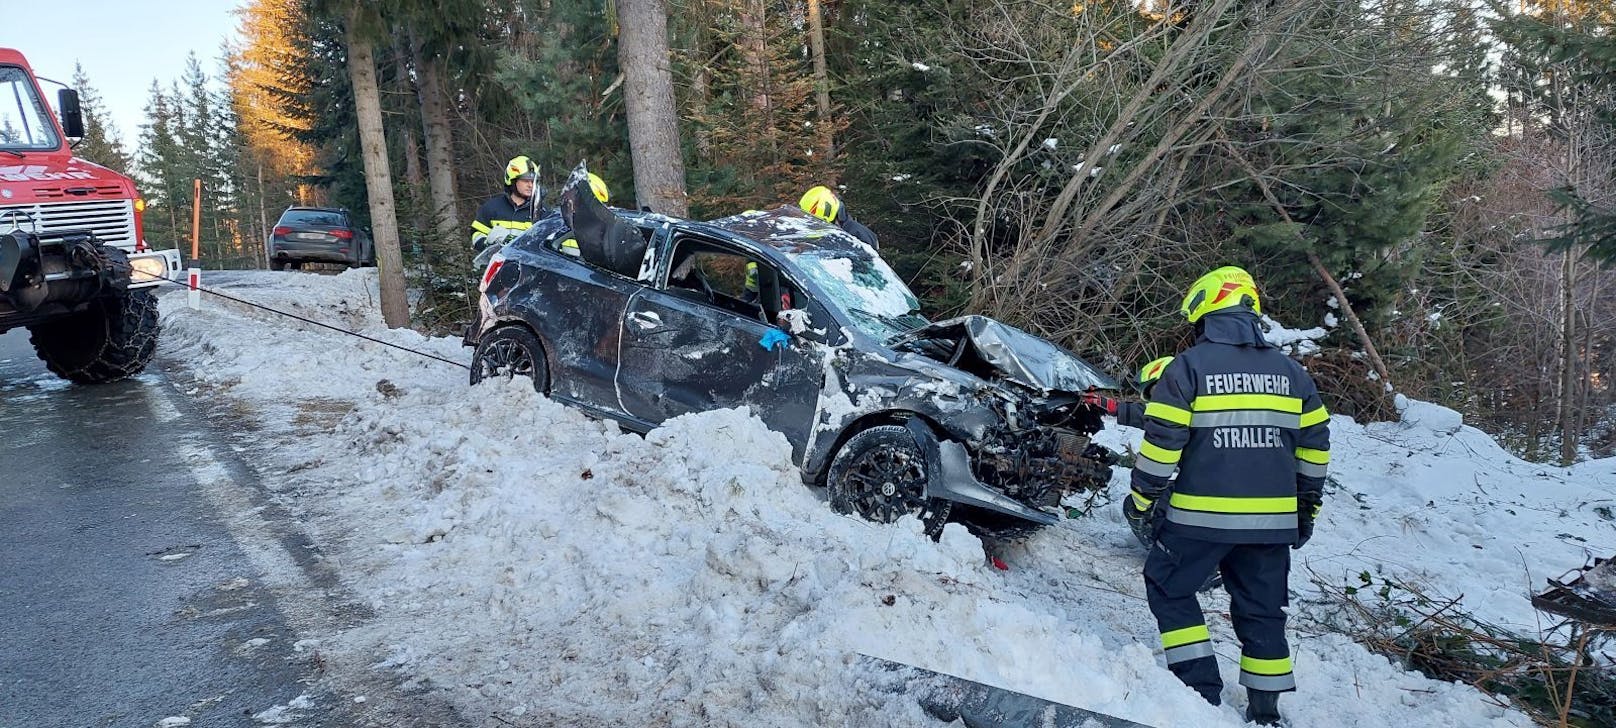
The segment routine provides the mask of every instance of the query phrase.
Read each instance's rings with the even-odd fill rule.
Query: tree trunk
[[[835,150],[832,130],[828,75],[821,4],[821,0],[807,0],[807,18],[809,29],[810,50],[813,60],[814,76],[816,91],[817,117],[824,146],[823,153],[827,163],[834,159]]]
[[[1569,249],[1564,253],[1562,262],[1561,327],[1561,344],[1559,398],[1560,459],[1567,466],[1575,461],[1579,439],[1575,425],[1576,379],[1575,300],[1573,295],[1575,282],[1575,253]]]
[[[457,239],[461,231],[456,207],[457,201],[454,172],[452,128],[449,118],[441,59],[423,51],[419,43],[412,38],[411,47],[418,78],[418,88],[426,152],[426,163],[433,218],[437,222],[438,244],[447,246]]]
[[[660,213],[681,217],[688,216],[688,200],[679,130],[672,83],[665,0],[618,0],[618,14],[621,24],[619,39],[619,62],[625,76],[624,91],[631,154],[638,202]]]
[[[390,168],[383,124],[373,46],[358,29],[360,10],[357,3],[350,7],[347,17],[348,67],[355,100],[355,106],[379,278],[382,314],[386,325],[391,328],[407,326],[409,318]]]

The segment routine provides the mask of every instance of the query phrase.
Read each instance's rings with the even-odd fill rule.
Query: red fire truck
[[[177,279],[181,261],[177,250],[151,251],[143,238],[142,215],[144,204],[129,177],[73,156],[71,141],[84,135],[77,91],[65,88],[57,93],[60,124],[45,102],[39,84],[24,56],[16,50],[0,47],[0,333],[26,326],[34,349],[52,373],[77,383],[90,384],[120,380],[142,371],[155,352],[159,326],[154,289],[166,279]]]

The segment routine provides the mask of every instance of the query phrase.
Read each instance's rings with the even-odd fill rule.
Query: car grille
[[[16,226],[44,237],[59,231],[81,229],[93,230],[101,242],[130,250],[136,245],[133,205],[131,200],[96,200],[68,202],[0,206],[0,230],[8,230]]]

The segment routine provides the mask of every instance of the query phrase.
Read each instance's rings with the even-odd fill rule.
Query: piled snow
[[[988,567],[982,543],[954,525],[934,544],[911,521],[881,527],[831,513],[819,493],[801,484],[785,441],[742,410],[685,416],[641,439],[540,397],[521,381],[466,386],[464,370],[320,331],[265,331],[286,326],[237,309],[183,310],[183,294],[164,298],[164,353],[208,387],[245,404],[275,465],[269,481],[376,615],[365,625],[322,639],[320,648],[378,652],[387,667],[448,692],[470,718],[523,715],[540,723],[838,725],[936,725],[906,697],[880,691],[853,655],[872,654],[1155,725],[1240,726],[1236,647],[1222,593],[1203,598],[1227,683],[1224,708],[1207,706],[1163,667],[1138,571],[1143,555],[1112,509],[1045,530],[1021,545],[994,548],[1009,570]],[[1315,590],[1309,576],[1340,582],[1363,569],[1415,580],[1488,616],[1529,624],[1523,562],[1546,571],[1581,562],[1583,547],[1559,532],[1609,544],[1612,531],[1588,507],[1608,494],[1510,457],[1473,428],[1435,429],[1416,402],[1404,422],[1361,426],[1336,417],[1334,468],[1342,485],[1331,491],[1317,538],[1298,555],[1292,585],[1300,606]],[[1340,635],[1305,636],[1291,630],[1301,693],[1282,704],[1296,725],[1530,725],[1472,689],[1407,673]],[[348,318],[374,335],[464,360],[457,342],[380,329],[373,314],[342,305],[374,280],[359,273],[333,277],[265,275],[240,280],[239,294]],[[343,413],[337,423],[294,419],[313,404]],[[1109,430],[1107,442],[1138,447],[1138,431]],[[1126,490],[1126,471],[1117,470],[1112,493]]]
[[[1270,343],[1284,350],[1290,356],[1305,356],[1317,353],[1321,349],[1317,341],[1328,335],[1329,331],[1324,327],[1315,327],[1304,330],[1293,329],[1285,326],[1264,314],[1261,319],[1265,339]],[[1326,317],[1326,326],[1332,325],[1332,318]]]

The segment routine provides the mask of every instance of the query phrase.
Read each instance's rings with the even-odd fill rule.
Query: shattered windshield
[[[864,332],[883,341],[902,333],[925,325],[929,322],[919,314],[919,301],[881,257],[844,250],[812,249],[790,255],[798,269],[816,284],[822,296],[847,313],[854,324]]]
[[[54,150],[60,146],[48,109],[41,101],[30,78],[21,68],[14,66],[0,66],[0,149],[25,150]]]

